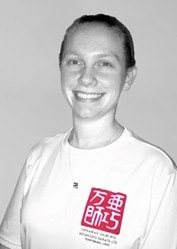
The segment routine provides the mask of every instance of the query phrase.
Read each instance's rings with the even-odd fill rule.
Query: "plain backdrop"
[[[58,55],[60,44],[66,29],[74,19],[84,14],[104,13],[114,15],[126,25],[130,30],[134,39],[138,73],[136,80],[131,90],[122,94],[117,113],[117,118],[121,124],[132,130],[146,140],[163,148],[177,162],[177,136],[176,132],[177,122],[177,82],[176,78],[177,70],[177,18],[176,11],[177,4],[176,0],[150,0],[146,1],[138,0],[60,0],[0,0],[0,222],[3,216],[19,175],[29,151],[32,146],[43,137],[51,136],[67,130],[72,127],[71,118],[71,112],[62,95],[60,87],[60,77],[58,65]]]

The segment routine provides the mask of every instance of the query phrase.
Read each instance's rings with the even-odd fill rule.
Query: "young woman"
[[[61,47],[60,56],[61,84],[63,92],[72,110],[73,128],[69,131],[51,138],[46,138],[33,148],[19,179],[17,186],[7,210],[0,229],[0,248],[47,249],[69,249],[73,248],[82,249],[115,248],[124,249],[177,249],[177,243],[177,183],[175,166],[168,156],[161,150],[139,139],[130,131],[119,124],[115,117],[116,110],[121,92],[130,88],[136,76],[133,42],[130,34],[126,27],[115,18],[110,16],[101,14],[92,16],[83,16],[76,20],[67,30]]]

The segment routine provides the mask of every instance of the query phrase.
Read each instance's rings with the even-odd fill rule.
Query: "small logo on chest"
[[[84,226],[100,230],[114,234],[119,234],[120,232],[123,216],[126,200],[126,195],[122,193],[117,193],[97,188],[92,188],[87,202],[85,208],[81,223],[82,226]]]

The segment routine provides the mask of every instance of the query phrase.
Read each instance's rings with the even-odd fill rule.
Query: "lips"
[[[77,99],[81,101],[95,101],[101,98],[104,94],[105,93],[89,93],[77,91],[74,91],[74,94]]]

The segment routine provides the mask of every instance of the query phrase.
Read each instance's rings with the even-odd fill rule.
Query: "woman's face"
[[[65,47],[63,58],[61,65],[61,80],[62,90],[72,109],[73,114],[75,117],[86,118],[100,118],[106,115],[111,116],[115,115],[118,100],[126,79],[125,59],[122,39],[110,29],[103,25],[95,24],[83,24],[76,29],[73,33],[71,33]]]

